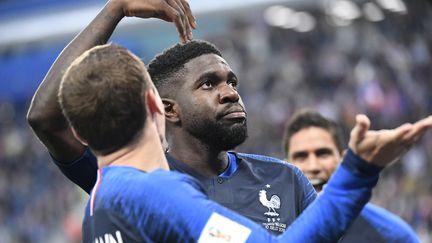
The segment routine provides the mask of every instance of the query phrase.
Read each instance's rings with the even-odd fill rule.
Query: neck
[[[228,158],[226,152],[228,152],[223,150],[212,148],[211,145],[203,143],[203,142],[192,136],[180,136],[173,134],[170,140],[170,148],[169,153],[175,158],[190,166],[195,170],[201,174],[210,177],[218,176],[221,173],[227,168],[228,164]]]
[[[169,170],[168,164],[166,160],[162,145],[159,138],[157,132],[151,129],[145,129],[143,133],[135,144],[126,146],[110,154],[106,155],[97,155],[98,164],[99,168],[106,166],[130,166],[138,169],[143,171],[150,172],[156,169],[162,169]]]

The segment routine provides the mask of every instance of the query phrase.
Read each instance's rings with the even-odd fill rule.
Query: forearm
[[[57,94],[63,73],[72,62],[74,60],[85,51],[93,47],[94,46],[106,43],[120,20],[122,19],[123,14],[115,2],[109,1],[101,11],[86,28],[79,33],[64,49],[51,67],[35,94],[33,98],[31,106],[29,110],[29,119],[34,118],[44,118],[45,116],[49,116],[61,120],[61,122],[66,122],[64,118],[61,114],[60,106],[57,100]],[[58,124],[57,122],[46,118],[46,121],[54,124]],[[56,126],[62,127],[60,124]]]
[[[59,159],[58,155],[64,151],[71,150],[72,154],[75,147],[79,150],[80,144],[75,139],[70,131],[67,121],[63,115],[59,103],[57,99],[57,95],[62,76],[70,64],[80,55],[87,50],[97,45],[106,43],[112,34],[116,26],[124,16],[120,4],[114,1],[109,1],[100,12],[87,27],[80,32],[64,49],[53,64],[34,95],[27,117],[29,123],[39,138],[47,147],[54,156]]]

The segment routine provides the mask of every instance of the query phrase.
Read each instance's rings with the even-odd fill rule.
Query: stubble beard
[[[225,151],[231,150],[241,144],[246,140],[247,136],[247,124],[246,120],[240,123],[240,122],[232,124],[226,124],[220,121],[201,121],[197,119],[193,119],[187,127],[188,132],[202,142],[208,145],[210,149],[214,150]]]

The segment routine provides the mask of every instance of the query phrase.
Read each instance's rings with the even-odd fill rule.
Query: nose
[[[312,174],[319,174],[321,170],[321,168],[320,164],[316,155],[313,154],[308,156],[307,161],[304,162],[308,165],[306,171],[306,172]]]
[[[238,92],[231,86],[225,83],[223,84],[222,84],[218,87],[219,95],[219,101],[221,104],[231,102],[237,102],[239,99],[240,98]]]

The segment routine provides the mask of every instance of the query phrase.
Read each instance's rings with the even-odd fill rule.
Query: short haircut
[[[144,93],[151,85],[151,80],[142,61],[125,48],[110,44],[95,47],[85,52],[70,65],[66,71],[61,82],[58,95],[60,105],[67,120],[81,138],[85,140],[90,148],[97,154],[106,155],[134,142],[144,127],[146,117]]]
[[[168,97],[175,95],[175,91],[179,89],[175,84],[184,73],[183,72],[184,64],[194,58],[207,54],[214,54],[222,57],[220,50],[211,43],[201,40],[194,40],[183,44],[177,44],[169,48],[151,60],[148,66],[148,71],[157,89],[162,97]]]
[[[285,127],[283,142],[285,157],[287,157],[289,152],[289,145],[291,137],[296,133],[303,129],[311,127],[318,127],[324,129],[330,133],[337,148],[341,155],[344,149],[344,141],[341,129],[338,124],[333,121],[326,118],[317,112],[312,110],[301,110],[296,112],[292,117],[287,123]]]

